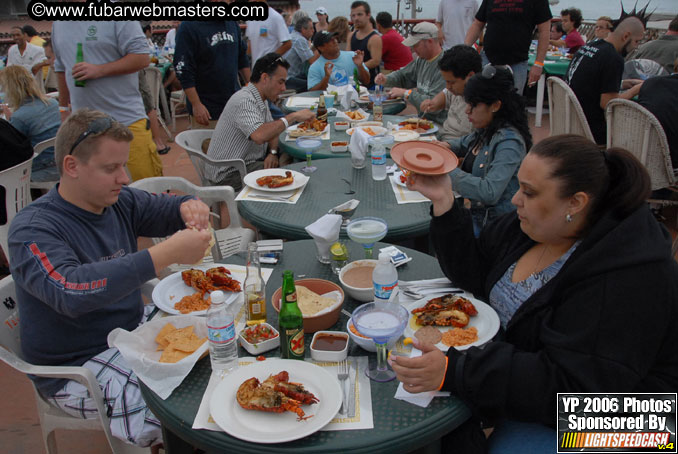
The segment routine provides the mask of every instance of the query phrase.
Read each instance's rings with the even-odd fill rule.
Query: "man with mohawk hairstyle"
[[[620,93],[624,63],[624,57],[637,48],[644,35],[646,23],[649,15],[646,14],[647,5],[639,11],[634,8],[630,13],[626,13],[623,9],[620,18],[614,22],[614,28],[607,38],[593,41],[586,44],[579,49],[572,60],[566,74],[566,81],[572,89],[579,100],[597,144],[606,144],[606,122],[604,113],[608,102],[615,98],[631,99],[638,94],[642,84],[638,84],[624,92]]]

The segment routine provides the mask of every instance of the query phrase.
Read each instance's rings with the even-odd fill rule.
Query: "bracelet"
[[[280,120],[284,123],[285,127],[286,130],[289,126],[289,123],[287,119],[284,117],[280,117]]]
[[[71,110],[72,109],[68,106],[59,106],[59,112],[70,112]]]
[[[535,61],[534,64],[536,66],[542,67],[542,68],[544,67],[544,63],[540,61]]]

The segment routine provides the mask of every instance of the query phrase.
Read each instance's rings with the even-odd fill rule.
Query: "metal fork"
[[[346,382],[349,376],[349,367],[348,363],[345,358],[344,360],[338,363],[338,367],[337,376],[341,384],[343,397],[342,400],[342,408],[341,412],[345,414],[348,412],[347,403]]]
[[[262,199],[269,200],[287,201],[291,200],[294,196],[296,194],[288,195],[290,196],[272,195],[267,195],[251,194],[247,197]]]

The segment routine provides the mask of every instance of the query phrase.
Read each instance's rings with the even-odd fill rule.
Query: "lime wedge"
[[[339,243],[341,242],[336,242],[331,246],[330,251],[332,255],[335,260],[348,260],[348,252],[345,244]]]

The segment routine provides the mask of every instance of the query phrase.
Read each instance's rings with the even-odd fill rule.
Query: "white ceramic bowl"
[[[336,121],[334,124],[335,130],[340,131],[349,129],[351,123],[347,120],[339,120],[341,121]]]
[[[352,323],[352,319],[348,319],[346,327],[346,330],[352,341],[358,345],[363,349],[370,352],[376,352],[376,346],[374,342],[371,338],[366,338],[359,336],[352,331],[351,330]],[[397,341],[400,336],[390,339],[387,343],[387,347],[390,351],[394,347]]]
[[[255,328],[253,327],[247,327],[240,332],[238,338],[241,345],[247,352],[255,356],[267,351],[271,350],[280,346],[280,337],[278,331],[274,327],[267,323],[261,323],[261,325],[265,326],[271,329],[277,335],[275,338],[269,339],[253,344],[244,339],[244,334],[245,330],[249,328]]]
[[[349,340],[349,335],[346,333],[338,331],[319,331],[314,334],[310,347],[312,359],[316,361],[341,361],[346,359],[348,350]],[[324,336],[340,337],[345,339],[344,349],[335,351],[318,349],[314,348],[317,337],[325,335]]]
[[[354,261],[348,264],[341,269],[339,274],[339,278],[341,285],[346,293],[355,300],[362,302],[371,302],[374,298],[373,284],[365,288],[355,287],[347,284],[343,278],[347,271],[358,266],[370,265],[374,267],[378,262],[378,260],[370,259],[363,259]]]
[[[348,150],[348,142],[344,141],[345,142],[338,141],[334,142],[334,141],[330,143],[331,147],[331,151],[334,152],[344,152]]]

